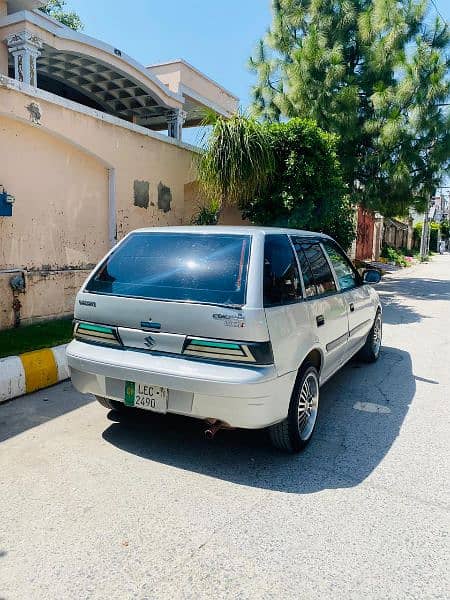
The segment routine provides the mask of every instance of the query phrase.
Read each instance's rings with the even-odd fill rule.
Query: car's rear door
[[[291,243],[287,234],[270,234],[265,236],[264,253],[264,265],[263,292],[265,312],[277,371],[280,376],[292,371],[296,371],[314,342],[314,333],[311,329],[311,321],[308,303],[304,302],[297,260]]]
[[[324,362],[322,374],[322,378],[325,379],[335,372],[345,360],[348,337],[348,325],[347,306],[345,300],[338,291],[335,279],[323,249],[318,239],[311,239],[293,236],[292,241],[298,257],[302,273],[306,297],[308,301],[311,313],[311,325],[314,329],[324,353]]]
[[[349,327],[348,354],[351,356],[358,348],[366,337],[374,321],[375,315],[375,310],[371,299],[369,287],[363,284],[359,275],[343,251],[331,240],[323,240],[323,245],[335,273],[339,288],[342,295],[345,300],[347,307]]]

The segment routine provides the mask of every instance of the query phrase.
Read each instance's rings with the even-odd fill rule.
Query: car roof
[[[331,239],[330,237],[322,233],[287,228],[259,226],[226,226],[222,225],[202,226],[178,226],[156,227],[141,228],[134,231],[140,233],[189,233],[212,234],[252,235],[259,234],[267,235],[272,234],[280,234],[297,235],[305,237],[318,237],[326,239]]]

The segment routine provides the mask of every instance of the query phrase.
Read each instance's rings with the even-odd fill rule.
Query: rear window
[[[251,236],[219,234],[149,233],[136,233],[127,238],[108,258],[89,281],[85,291],[110,295],[160,300],[183,301],[230,305],[244,305],[246,297],[247,275]]]

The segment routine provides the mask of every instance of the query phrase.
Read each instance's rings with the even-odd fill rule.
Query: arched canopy
[[[83,103],[118,117],[146,126],[158,125],[161,121],[165,123],[168,115],[174,109],[165,104],[152,90],[129,74],[90,56],[75,52],[59,50],[44,44],[37,62],[37,73],[38,87]]]
[[[74,31],[39,11],[29,9],[40,4],[40,0],[0,0],[8,5],[8,15],[0,14],[0,40],[6,47],[0,43],[0,71],[19,81],[114,116],[154,130],[167,129],[170,136],[181,140],[182,126],[198,126],[205,107],[227,117],[236,111],[238,100],[232,94],[185,62],[179,60],[152,66],[146,68],[121,51],[98,40]]]
[[[184,102],[183,96],[172,91],[153,74],[120,50],[95,39],[70,29],[38,11],[22,10],[11,14],[0,20],[0,33],[9,50],[9,75],[15,78],[17,67],[17,55],[26,51],[35,62],[35,73],[27,75],[35,78],[31,83],[42,89],[137,124],[156,129],[167,127],[167,122],[173,113],[182,110]],[[23,64],[25,69],[29,61],[24,57]]]

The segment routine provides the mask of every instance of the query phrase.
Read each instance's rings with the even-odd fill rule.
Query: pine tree
[[[273,0],[273,23],[250,61],[250,65],[257,75],[257,83],[253,90],[253,114],[270,121],[301,116],[315,119],[321,127],[340,136],[339,153],[344,171],[344,176],[353,200],[387,215],[401,215],[411,206],[422,209],[450,161],[450,120],[444,104],[448,102],[450,87],[448,50],[450,41],[448,25],[438,18],[432,21],[428,0]]]
[[[67,0],[49,0],[44,6],[40,8],[41,11],[57,20],[63,24],[76,31],[83,31],[84,26],[78,14],[72,11],[66,9]]]

